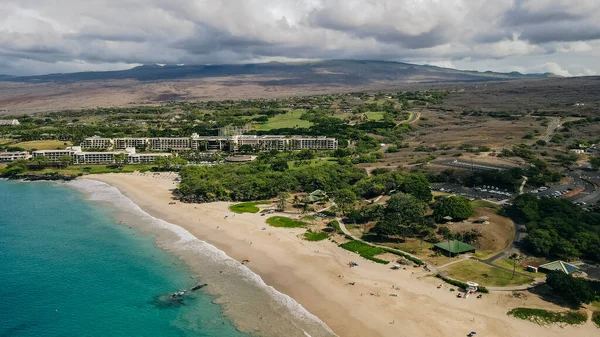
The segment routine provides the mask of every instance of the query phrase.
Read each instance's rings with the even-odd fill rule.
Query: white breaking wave
[[[196,252],[202,255],[203,258],[209,258],[213,261],[223,263],[238,270],[244,278],[259,287],[263,289],[279,304],[288,308],[295,318],[309,324],[319,324],[325,329],[333,335],[337,336],[326,324],[315,315],[311,313],[289,296],[278,291],[271,286],[267,285],[261,277],[242,264],[211,244],[204,241],[200,240],[182,227],[152,216],[143,210],[135,203],[130,199],[124,195],[116,188],[106,183],[87,179],[78,179],[66,183],[70,186],[84,193],[88,200],[107,202],[116,207],[138,215],[149,224],[158,228],[166,229],[177,235],[178,241],[175,243],[178,248]],[[302,330],[305,335],[311,337],[306,331]]]

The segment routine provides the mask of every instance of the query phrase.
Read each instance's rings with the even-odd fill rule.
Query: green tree
[[[288,170],[289,168],[289,166],[287,160],[283,158],[279,158],[274,160],[273,160],[271,164],[271,169],[274,171],[282,172]]]
[[[356,195],[352,190],[348,189],[342,189],[335,192],[333,196],[333,200],[337,205],[342,214],[345,215],[353,208],[356,201]]]
[[[280,192],[278,196],[277,206],[279,210],[284,211],[287,204],[287,200],[290,196],[290,193],[288,192]]]
[[[403,193],[395,193],[388,201],[383,213],[382,219],[376,225],[374,230],[377,234],[387,236],[398,235],[407,236],[413,234],[416,227],[422,220],[427,210],[427,205],[415,197],[411,195]]]
[[[455,196],[446,197],[440,198],[436,201],[434,208],[433,216],[436,221],[441,221],[444,217],[449,216],[455,219],[466,219],[473,215],[473,209],[469,201],[462,197]]]
[[[592,166],[592,169],[597,171],[600,170],[600,157],[594,156],[595,157],[590,157],[589,161],[591,166]]]
[[[126,163],[127,161],[128,156],[124,153],[119,153],[114,156],[115,164],[118,169],[122,169]]]
[[[547,275],[546,284],[569,304],[580,306],[583,303],[588,304],[596,298],[596,294],[590,282],[582,278],[575,278],[560,271],[550,271]]]

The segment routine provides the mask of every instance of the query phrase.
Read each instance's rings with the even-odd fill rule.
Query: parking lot
[[[434,191],[459,195],[476,199],[483,199],[495,202],[505,201],[514,197],[518,194],[495,186],[488,185],[473,187],[475,188],[466,187],[456,184],[448,184],[436,184],[430,188]]]

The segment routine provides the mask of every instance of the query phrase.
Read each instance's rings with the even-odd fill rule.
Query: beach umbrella
[[[472,333],[471,331],[471,335],[476,335],[477,333],[473,331]]]

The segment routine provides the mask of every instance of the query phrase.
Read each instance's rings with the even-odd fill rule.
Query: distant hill
[[[120,71],[88,72],[52,74],[35,76],[12,76],[0,75],[0,81],[36,83],[70,83],[84,81],[118,80],[131,79],[141,81],[161,81],[223,77],[258,76],[267,79],[261,83],[267,85],[299,85],[308,84],[331,85],[365,85],[371,83],[385,81],[411,83],[470,82],[554,77],[554,74],[522,74],[517,72],[505,73],[466,71],[433,66],[383,61],[330,60],[326,61],[286,63],[275,62],[251,64],[197,65],[146,65]]]

